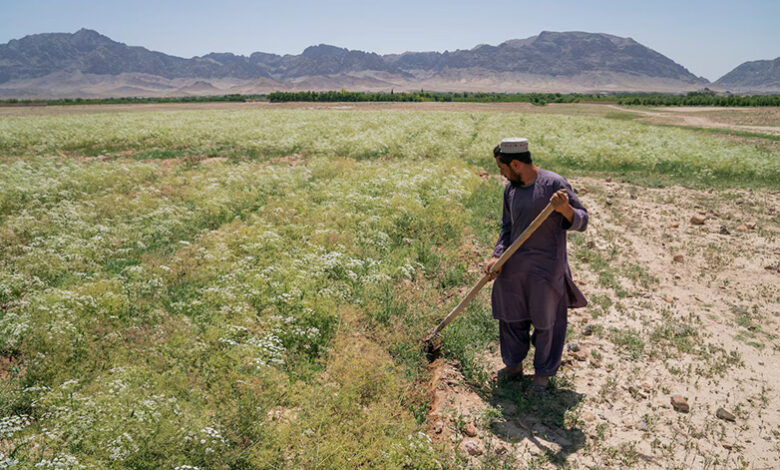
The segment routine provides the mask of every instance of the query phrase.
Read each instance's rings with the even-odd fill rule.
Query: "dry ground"
[[[643,116],[642,120],[656,124],[677,125],[708,129],[722,129],[780,136],[780,108],[775,107],[759,108],[731,108],[695,107],[640,108],[625,106],[606,105],[618,111],[635,113]]]
[[[531,468],[563,466],[574,468],[775,468],[780,454],[780,339],[777,334],[780,320],[780,193],[742,190],[705,191],[680,188],[646,189],[607,180],[580,178],[571,181],[591,213],[590,228],[578,239],[569,238],[573,274],[590,301],[589,307],[569,311],[569,345],[576,343],[580,352],[566,350],[557,388],[548,397],[526,399],[524,393],[527,381],[502,384],[486,393],[466,384],[456,367],[440,360],[434,364],[433,407],[428,421],[432,437],[480,455],[468,457],[471,464]],[[486,368],[493,370],[502,367],[497,344],[484,357]],[[691,409],[686,414],[671,407],[672,395],[684,395]],[[720,406],[737,417],[734,423],[715,416]],[[692,216],[705,218],[702,226],[691,223]],[[533,370],[529,358],[525,369]]]

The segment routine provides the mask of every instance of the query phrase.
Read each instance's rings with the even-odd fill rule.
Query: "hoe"
[[[489,280],[489,275],[486,273],[458,304],[427,336],[422,339],[424,349],[429,359],[435,358],[441,347],[441,340],[437,335],[453,320],[454,320]],[[548,217],[553,211],[553,206],[549,202],[542,211],[504,252],[493,266],[491,271],[494,273],[498,272],[505,263]]]

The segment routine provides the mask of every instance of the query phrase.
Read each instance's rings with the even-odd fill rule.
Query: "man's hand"
[[[489,280],[493,280],[497,277],[501,270],[500,269],[496,272],[492,272],[492,268],[498,260],[500,258],[494,257],[486,262],[483,270],[484,274],[488,275]]]
[[[555,211],[560,213],[570,222],[572,222],[574,213],[573,209],[569,203],[569,199],[568,194],[566,189],[560,189],[551,197],[550,202],[553,206]]]

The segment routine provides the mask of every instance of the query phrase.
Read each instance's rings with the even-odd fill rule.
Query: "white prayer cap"
[[[500,143],[500,149],[501,153],[507,154],[511,154],[528,152],[528,140],[525,138],[511,137],[503,139]]]

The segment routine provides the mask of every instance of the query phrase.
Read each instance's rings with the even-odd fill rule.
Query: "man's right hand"
[[[497,277],[501,270],[499,269],[496,273],[491,270],[499,258],[497,257],[493,257],[487,261],[484,266],[484,271],[483,269],[484,274],[488,275],[489,280],[493,280]]]

